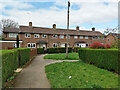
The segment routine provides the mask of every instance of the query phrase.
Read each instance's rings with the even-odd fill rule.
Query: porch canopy
[[[45,40],[41,39],[36,43],[39,44],[47,44],[47,42]]]

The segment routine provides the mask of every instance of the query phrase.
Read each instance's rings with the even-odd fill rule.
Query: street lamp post
[[[68,36],[69,24],[69,12],[70,2],[68,0],[68,11],[67,16],[68,14],[67,19],[67,37],[66,50],[66,58],[68,58]]]

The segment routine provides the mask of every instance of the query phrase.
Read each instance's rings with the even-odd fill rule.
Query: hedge
[[[26,62],[30,60],[31,52],[32,52],[30,48],[21,48],[17,49],[7,50],[2,50],[2,54],[1,52],[0,55],[2,58],[2,85],[4,88],[4,85],[8,78],[13,75],[14,71],[15,70],[19,67],[20,67],[26,63]]]
[[[21,66],[25,64],[29,59],[30,61],[30,51],[31,53],[30,48],[19,48],[18,50],[19,58],[18,56],[19,60],[19,66]]]
[[[50,48],[46,49],[48,50],[48,53],[65,53],[66,52],[66,48],[64,47],[61,48],[61,47],[57,48]],[[70,47],[68,47],[68,52],[72,52],[72,48]]]
[[[37,54],[43,54],[44,53],[44,49],[42,48],[37,48]]]
[[[114,72],[118,73],[118,51],[120,50],[116,49],[92,49],[82,48],[78,50],[79,55],[80,59],[86,63],[92,64],[98,67],[106,69],[112,71],[116,71]]]
[[[2,55],[1,53],[2,57],[2,84],[4,87],[4,84],[9,77],[13,75],[14,71],[15,70],[16,70],[19,65],[18,62],[18,51],[16,50],[6,50],[2,51]]]

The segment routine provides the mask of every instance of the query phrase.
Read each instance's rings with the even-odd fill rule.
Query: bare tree
[[[10,19],[2,19],[0,22],[1,22],[3,29],[5,27],[14,28],[18,28],[19,24],[18,26],[18,23]]]
[[[18,28],[19,27],[18,23],[10,19],[1,19],[0,22],[0,35],[2,35],[3,28],[5,27],[14,28]]]
[[[114,33],[118,33],[118,27],[114,27],[116,28],[107,28],[104,32],[104,34]]]

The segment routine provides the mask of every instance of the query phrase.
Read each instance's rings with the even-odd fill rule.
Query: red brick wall
[[[37,55],[37,49],[35,48],[31,48],[30,57],[31,58]]]
[[[109,34],[106,38],[106,43],[110,45],[114,43],[115,43],[115,38],[117,41],[117,38],[116,38],[110,34],[110,36]],[[108,40],[109,38],[109,42]]]
[[[2,46],[1,45],[2,49],[1,47],[0,49],[4,50],[9,49],[13,49],[14,48],[13,45],[14,44],[17,42],[0,42],[0,43]],[[20,47],[24,47],[22,45],[22,42],[20,42]]]
[[[27,47],[27,43],[37,43],[38,40],[42,39],[48,42],[48,45],[46,46],[53,47],[53,43],[59,43],[59,41],[61,45],[63,43],[64,45],[67,41],[70,45],[70,47],[72,47],[74,43],[78,40],[81,40],[86,42],[90,45],[89,46],[94,42],[106,43],[105,42],[105,40],[101,39],[98,40],[97,38],[93,40],[92,38],[91,40],[91,36],[89,37],[87,38],[89,39],[85,39],[85,36],[83,36],[83,39],[80,39],[80,35],[79,34],[78,39],[74,39],[74,36],[70,36],[70,39],[67,40],[66,37],[66,35],[64,35],[64,39],[60,39],[60,35],[59,34],[57,39],[54,39],[52,36],[54,35],[47,35],[47,38],[42,38],[42,34],[39,34],[39,38],[34,38],[34,34],[31,34],[31,38],[25,38],[25,34],[19,34],[19,39],[22,40],[23,40],[22,47]],[[4,33],[3,37],[4,35],[4,40],[16,40],[16,38],[9,38],[9,34],[7,33],[8,34]]]

